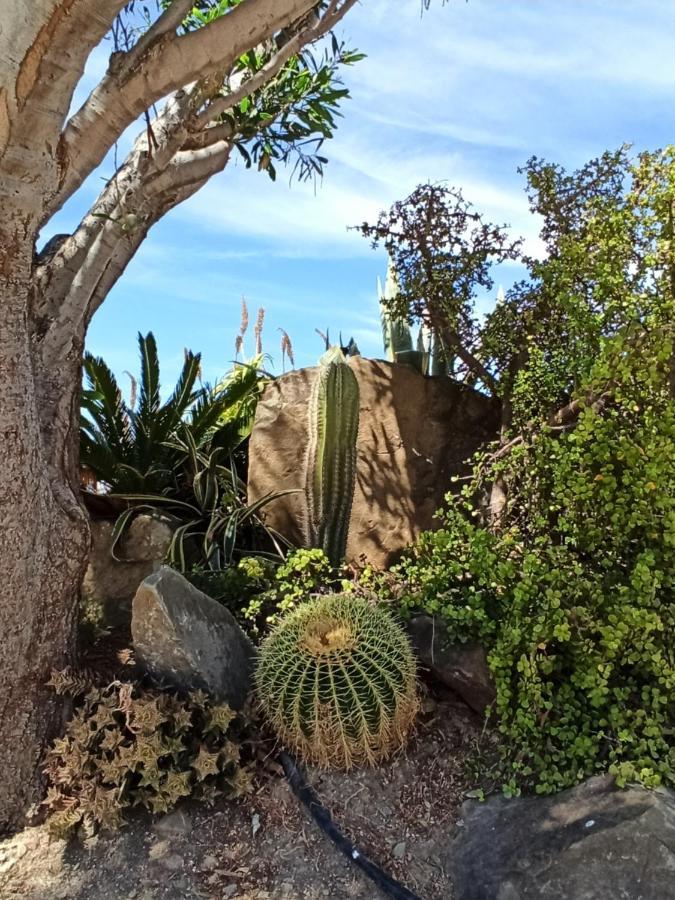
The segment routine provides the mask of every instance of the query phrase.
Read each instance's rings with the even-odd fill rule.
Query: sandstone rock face
[[[407,626],[411,641],[422,663],[440,681],[458,693],[471,708],[482,714],[495,698],[495,687],[488,665],[485,651],[479,644],[471,643],[464,644],[451,642],[443,625],[436,617],[424,614],[413,617]]]
[[[130,620],[131,601],[142,580],[158,569],[166,556],[173,532],[168,521],[159,517],[147,515],[138,515],[132,521],[116,548],[117,560],[111,554],[114,520],[91,520],[92,541],[88,565],[81,587],[83,598],[102,605],[105,622],[114,625],[128,624]]]
[[[649,791],[635,786],[625,791],[615,790],[610,778],[595,778],[553,797],[528,797],[510,800],[496,795],[483,804],[466,802],[463,808],[463,824],[443,861],[454,882],[457,900],[671,900],[675,895],[675,792],[664,790]]]
[[[227,702],[232,709],[242,709],[251,685],[254,648],[229,611],[194,587],[175,570],[163,565],[157,572],[144,580],[134,597],[132,612],[132,638],[137,660],[157,682],[170,685],[180,691],[203,689],[219,700]]]
[[[464,462],[483,441],[496,437],[497,417],[492,401],[474,391],[440,378],[425,378],[407,365],[357,357],[349,359],[360,388],[360,418],[357,445],[357,474],[346,559],[385,567],[393,562],[404,547],[416,539],[420,532],[433,526],[434,516],[451,486],[451,475],[465,472]],[[268,385],[259,404],[249,447],[249,499],[253,501],[272,491],[300,488],[300,492],[274,501],[265,508],[266,520],[295,544],[303,545],[306,514],[304,479],[308,441],[308,410],[316,367],[291,372]]]

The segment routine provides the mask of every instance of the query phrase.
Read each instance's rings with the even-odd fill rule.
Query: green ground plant
[[[346,570],[333,568],[322,549],[313,548],[291,551],[281,564],[262,557],[247,556],[234,565],[221,570],[195,569],[187,574],[188,579],[198,588],[229,608],[242,625],[254,639],[259,639],[286,614],[314,595],[353,586]]]
[[[212,803],[219,794],[236,797],[248,792],[251,786],[248,772],[240,763],[239,745],[231,739],[230,728],[235,715],[226,704],[218,704],[199,691],[184,698],[143,688],[134,683],[116,681],[102,688],[68,671],[53,673],[50,684],[58,693],[74,697],[77,707],[64,736],[56,740],[49,752],[45,769],[51,785],[45,800],[52,832],[65,837],[78,828],[89,837],[100,828],[111,830],[122,826],[125,811],[140,805],[155,813],[166,813],[182,798],[192,796]]]

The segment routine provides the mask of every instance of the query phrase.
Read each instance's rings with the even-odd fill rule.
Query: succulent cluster
[[[45,769],[51,784],[45,801],[50,813],[50,827],[55,834],[64,835],[81,826],[88,835],[101,827],[111,829],[121,826],[124,809],[139,805],[156,812],[167,812],[183,797],[192,796],[211,801],[218,795],[238,796],[250,790],[249,774],[239,764],[239,746],[227,738],[229,726],[235,715],[226,704],[216,704],[201,692],[194,692],[186,698],[142,689],[135,684],[116,681],[102,689],[66,672],[53,673],[51,684],[58,693],[76,695],[86,692],[63,737],[54,742]]]
[[[402,745],[411,727],[418,707],[415,660],[405,633],[388,612],[355,595],[329,594],[312,599],[289,613],[261,645],[256,677],[259,700],[265,716],[283,743],[309,761],[320,765],[344,768],[372,764],[384,759]]]

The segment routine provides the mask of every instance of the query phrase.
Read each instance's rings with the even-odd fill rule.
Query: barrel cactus
[[[387,611],[353,595],[331,594],[314,598],[288,614],[261,644],[256,674],[256,682],[259,701],[265,716],[283,743],[311,763],[348,769],[360,765],[371,765],[386,758],[404,742],[418,708],[415,658],[404,631]]]

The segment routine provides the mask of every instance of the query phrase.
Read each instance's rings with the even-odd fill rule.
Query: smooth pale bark
[[[45,685],[51,671],[72,660],[77,597],[88,549],[88,524],[79,502],[78,472],[79,398],[82,354],[87,325],[155,222],[170,209],[194,193],[227,164],[233,136],[213,121],[225,104],[221,103],[202,116],[219,91],[217,86],[243,52],[270,39],[279,28],[295,28],[293,48],[305,46],[338,22],[356,0],[332,0],[319,21],[301,21],[315,0],[244,0],[233,12],[196,33],[179,37],[176,30],[189,3],[176,0],[128,53],[115,54],[102,81],[73,119],[66,121],[74,91],[90,53],[106,33],[127,0],[0,0],[0,593],[0,767],[0,831],[20,825],[40,797],[42,759],[47,742],[62,725],[62,710]],[[165,96],[170,98],[156,122],[151,141],[143,137],[77,229],[51,259],[35,258],[35,241],[40,228],[95,168],[128,125]],[[283,47],[264,75],[271,79],[291,53]],[[248,84],[238,83],[232,102],[258,88],[263,76]]]

